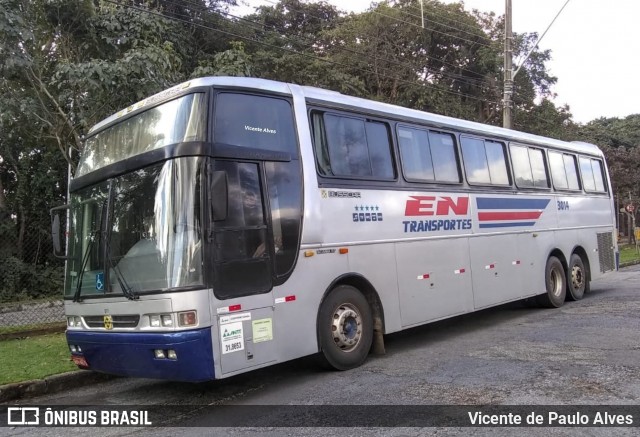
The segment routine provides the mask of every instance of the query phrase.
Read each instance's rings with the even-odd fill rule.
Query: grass
[[[623,263],[640,260],[640,254],[637,253],[635,245],[620,245],[619,249],[620,251],[620,263]]]
[[[70,354],[64,333],[0,341],[0,385],[42,378],[52,375],[78,369],[70,359]]]

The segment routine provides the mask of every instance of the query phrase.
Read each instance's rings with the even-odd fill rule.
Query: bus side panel
[[[385,333],[395,332],[401,329],[402,324],[400,318],[400,305],[398,293],[399,277],[396,267],[396,246],[393,242],[385,244],[377,244],[353,246],[349,248],[349,264],[350,272],[358,273],[371,283],[378,294],[384,313]]]
[[[400,299],[400,308],[403,327],[410,326],[459,314],[473,311],[473,295],[471,281],[471,272],[469,268],[469,257],[468,238],[434,239],[402,243],[396,243],[398,280]]]
[[[592,279],[596,279],[601,276],[600,257],[607,254],[600,254],[599,250],[615,250],[609,247],[603,248],[598,248],[598,234],[609,234],[613,233],[611,202],[610,198],[599,196],[586,197],[564,196],[558,196],[557,201],[559,228],[580,228],[575,234],[567,235],[558,235],[563,244],[563,250],[568,261],[574,248],[578,246],[582,247],[587,254]],[[557,231],[563,233],[567,231]]]
[[[520,269],[516,263],[517,259],[514,235],[489,235],[472,238],[470,244],[471,269],[473,276],[473,296],[475,309],[480,309],[517,299],[522,296],[522,278],[518,273]]]
[[[540,231],[538,232],[527,232],[519,234],[515,236],[516,248],[516,264],[512,267],[519,272],[520,279],[522,286],[522,292],[521,297],[531,297],[545,292],[545,275],[546,261],[549,253],[553,250],[555,243],[554,233],[550,231]]]
[[[282,285],[274,288],[274,341],[278,351],[277,357],[279,362],[285,361],[316,353],[320,350],[317,339],[317,317],[320,305],[325,292],[331,285],[334,279],[348,271],[349,265],[348,255],[342,255],[335,249],[313,251],[314,255],[309,257],[304,257],[304,252],[300,253],[296,267],[290,278]]]

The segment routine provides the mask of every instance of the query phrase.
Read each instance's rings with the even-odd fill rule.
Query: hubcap
[[[558,269],[555,268],[551,270],[549,279],[551,287],[552,293],[553,295],[558,297],[561,295],[563,287],[563,281],[562,276]]]
[[[346,352],[353,350],[360,342],[362,335],[362,324],[361,317],[357,309],[353,305],[345,303],[337,307],[333,316],[331,327],[333,339],[336,345],[341,349]]]
[[[584,280],[584,276],[581,268],[580,267],[576,265],[577,266],[573,266],[571,274],[572,281],[572,285],[574,289],[580,289],[583,285]]]

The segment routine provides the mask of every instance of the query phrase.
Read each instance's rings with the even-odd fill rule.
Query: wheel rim
[[[571,277],[573,289],[577,290],[581,289],[584,283],[584,275],[582,270],[579,265],[574,265],[571,272]]]
[[[557,268],[553,268],[550,272],[549,283],[552,294],[557,297],[560,297],[562,293],[564,285],[563,280],[562,274]]]
[[[361,340],[362,336],[362,321],[360,313],[355,306],[345,303],[337,307],[333,315],[331,327],[333,339],[336,345],[343,351],[348,352],[356,348]]]

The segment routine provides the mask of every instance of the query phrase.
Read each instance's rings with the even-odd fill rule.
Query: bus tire
[[[545,271],[545,279],[546,293],[537,296],[537,301],[541,306],[551,308],[560,308],[564,303],[567,289],[566,282],[566,277],[564,269],[559,259],[554,256],[550,256],[547,261]]]
[[[588,292],[589,288],[588,274],[582,259],[578,254],[572,254],[570,260],[567,272],[567,293],[566,298],[569,300],[576,301],[582,299],[585,292]]]
[[[373,335],[373,322],[371,310],[365,297],[354,287],[347,285],[339,285],[331,291],[321,304],[318,321],[319,339],[323,359],[328,366],[337,370],[348,370],[360,366],[366,359],[371,347]]]

